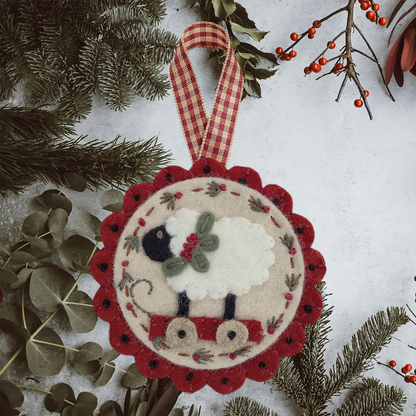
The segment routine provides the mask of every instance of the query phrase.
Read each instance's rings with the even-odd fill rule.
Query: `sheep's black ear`
[[[172,237],[168,233],[164,225],[162,225],[151,230],[143,236],[143,247],[146,254],[151,260],[162,262],[174,256],[170,249],[169,245]]]

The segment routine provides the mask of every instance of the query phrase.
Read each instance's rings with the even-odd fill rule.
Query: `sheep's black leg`
[[[225,320],[229,320],[234,319],[235,311],[236,297],[237,296],[230,293],[226,295],[225,302],[225,307],[224,318]]]
[[[178,294],[179,306],[177,314],[178,317],[188,317],[189,313],[189,307],[190,301],[185,291]]]

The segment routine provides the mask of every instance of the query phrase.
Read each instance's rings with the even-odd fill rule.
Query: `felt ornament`
[[[98,315],[110,324],[110,343],[121,354],[134,355],[139,371],[148,378],[161,378],[169,376],[180,392],[195,392],[207,384],[219,393],[228,394],[238,389],[247,378],[259,381],[269,380],[278,369],[280,357],[298,354],[305,341],[305,326],[311,324],[320,316],[323,301],[316,287],[326,273],[325,262],[319,252],[311,248],[314,237],[312,225],[302,216],[292,213],[292,197],[278,185],[263,186],[259,174],[251,168],[237,166],[230,169],[226,167],[242,92],[243,76],[232,49],[226,31],[212,23],[198,22],[185,29],[170,68],[170,79],[180,119],[193,164],[189,171],[174,165],[159,171],[152,183],[133,185],[125,195],[124,210],[111,215],[102,222],[101,235],[105,247],[93,257],[90,270],[101,286],[94,299],[94,306]],[[187,52],[196,47],[225,50],[226,56],[211,115],[207,118],[200,90]]]

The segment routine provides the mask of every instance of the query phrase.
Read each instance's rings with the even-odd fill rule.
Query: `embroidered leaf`
[[[294,237],[287,234],[283,237],[284,238],[280,237],[281,242],[286,246],[289,248],[292,248],[293,245],[295,240]]]
[[[256,212],[263,212],[264,208],[264,206],[260,199],[258,198],[254,198],[252,195],[251,198],[248,202],[251,209]]]
[[[129,273],[125,272],[124,275],[123,279],[120,281],[118,285],[117,285],[121,292],[122,289],[123,290],[126,284],[129,283],[133,282],[134,280],[133,278]]]
[[[203,252],[201,247],[198,246],[193,250],[192,255],[192,262],[191,264],[194,270],[198,272],[203,273],[207,272],[209,268],[209,262],[207,258]]]
[[[291,278],[288,277],[290,276],[286,274],[286,277],[285,282],[288,288],[289,292],[292,292],[297,286],[302,275],[300,273],[296,278],[293,273]]]
[[[199,247],[204,251],[212,252],[213,251],[217,250],[219,246],[219,238],[215,235],[207,235],[200,240]]]
[[[136,235],[132,235],[125,238],[125,242],[123,246],[124,249],[127,249],[129,246],[138,253],[140,248],[140,238]]]
[[[206,236],[207,236],[209,232],[213,226],[215,220],[214,215],[210,212],[204,212],[199,216],[196,229],[196,233],[199,239],[201,239]]]
[[[172,277],[177,275],[181,273],[186,267],[189,263],[185,258],[177,257],[172,258],[168,259],[162,263],[162,270],[166,277]]]

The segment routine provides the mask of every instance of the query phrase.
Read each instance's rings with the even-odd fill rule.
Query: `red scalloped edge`
[[[257,381],[267,381],[278,371],[280,357],[297,355],[301,350],[305,342],[305,326],[312,324],[319,318],[322,310],[322,297],[315,287],[324,277],[326,270],[325,261],[319,252],[311,248],[314,238],[313,226],[307,219],[292,212],[293,202],[289,193],[278,185],[268,185],[263,188],[259,174],[251,168],[237,166],[227,170],[224,165],[212,159],[203,158],[193,164],[189,171],[177,166],[166,167],[157,174],[153,183],[138,184],[129,188],[124,199],[124,210],[111,215],[104,220],[101,227],[101,235],[105,248],[96,254],[91,261],[90,269],[93,276],[101,286],[94,298],[94,309],[100,318],[110,323],[110,344],[121,354],[134,355],[138,369],[146,377],[152,379],[170,377],[177,388],[183,392],[192,393],[199,390],[207,384],[217,392],[223,394],[228,394],[240,388],[247,378]],[[272,202],[288,219],[299,240],[305,264],[305,281],[303,295],[296,313],[291,323],[274,344],[265,351],[241,364],[218,370],[198,370],[173,364],[148,348],[136,338],[122,314],[112,282],[113,265],[112,261],[117,244],[125,225],[135,210],[157,191],[171,184],[195,177],[217,177],[238,182],[258,191]]]

